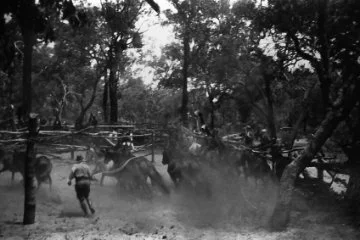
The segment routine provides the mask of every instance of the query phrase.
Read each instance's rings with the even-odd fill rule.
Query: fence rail
[[[155,153],[154,149],[156,144],[157,144],[155,136],[162,136],[162,130],[158,132],[153,129],[138,129],[134,128],[134,125],[97,125],[96,127],[92,126],[77,131],[73,130],[39,130],[38,135],[35,139],[30,140],[33,141],[40,147],[48,146],[55,147],[54,152],[70,152],[73,159],[75,158],[75,151],[83,151],[88,149],[92,142],[93,143],[103,148],[116,146],[118,142],[126,138],[133,138],[131,139],[142,138],[147,139],[147,143],[139,146],[134,146],[133,152],[139,151],[150,150],[153,162]],[[29,141],[28,136],[29,130],[18,131],[0,130],[0,145],[11,145],[10,148],[15,147],[15,145],[20,144],[23,146],[23,144]],[[134,134],[130,135],[107,130],[107,128],[114,128],[126,130],[131,129]],[[135,132],[143,132],[143,134],[138,134]],[[96,144],[100,141],[103,144]]]

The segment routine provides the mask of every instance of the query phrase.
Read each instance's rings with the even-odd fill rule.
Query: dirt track
[[[117,190],[114,179],[106,179],[104,188],[97,183],[92,184],[91,197],[97,211],[93,218],[83,218],[73,187],[66,184],[66,180],[73,161],[68,160],[68,156],[64,155],[62,160],[53,160],[54,166],[52,175],[54,184],[52,191],[49,191],[48,184],[44,184],[40,189],[37,196],[37,215],[36,224],[29,226],[22,226],[23,202],[23,188],[19,182],[21,178],[18,173],[15,182],[11,184],[11,174],[7,172],[0,175],[0,239],[107,239],[248,239],[328,239],[360,239],[360,234],[347,224],[347,219],[335,211],[324,210],[309,211],[308,203],[303,199],[299,198],[293,213],[291,225],[287,231],[282,233],[272,233],[261,227],[271,212],[273,197],[269,192],[259,194],[267,194],[268,198],[264,198],[269,204],[268,209],[255,225],[240,215],[241,204],[237,204],[237,193],[219,195],[214,199],[210,200],[187,193],[175,193],[173,190],[171,196],[163,196],[159,193],[151,200],[146,200]],[[166,180],[169,186],[172,187],[165,169],[161,164],[161,156],[156,154],[156,167]]]

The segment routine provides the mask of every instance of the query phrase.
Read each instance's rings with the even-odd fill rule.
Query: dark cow
[[[169,190],[158,171],[157,171],[155,167],[149,160],[144,157],[137,157],[131,153],[131,147],[127,145],[123,145],[117,150],[109,150],[105,151],[105,164],[112,160],[114,161],[114,165],[113,170],[103,173],[103,177],[106,176],[111,176],[116,178],[120,183],[125,181],[127,184],[131,185],[131,188],[143,188],[146,193],[151,193],[150,187],[147,183],[147,178],[149,177],[153,186],[158,186],[161,191],[166,194],[169,194]]]
[[[260,152],[256,152],[250,149],[245,149],[240,151],[238,150],[232,150],[228,157],[233,159],[228,160],[231,165],[234,166],[238,174],[242,173],[246,181],[248,181],[250,177],[254,178],[255,182],[262,181],[265,185],[269,183],[268,180],[275,181],[275,176],[274,172],[270,166],[266,155]]]
[[[168,165],[167,170],[167,171],[175,186],[176,187],[178,187],[180,183],[183,179],[182,172],[180,168],[176,165],[176,162],[171,159],[171,154],[169,150],[164,150],[163,153],[162,164],[164,165]]]
[[[10,171],[12,174],[12,181],[14,180],[15,174],[16,172],[20,172],[19,168],[14,164],[13,158],[13,154],[9,152],[7,152],[3,149],[0,148],[0,162],[2,165],[2,169],[0,170],[0,174],[1,172]]]
[[[37,180],[38,184],[38,188],[40,187],[41,183],[45,182],[48,180],[50,190],[51,190],[52,184],[51,172],[53,167],[53,166],[50,159],[48,157],[44,156],[39,156],[41,157],[37,157],[35,161],[35,176]]]
[[[6,171],[12,171],[12,182],[14,179],[15,173],[18,172],[24,177],[25,165],[26,152],[18,152],[18,151],[6,153],[2,148],[0,151],[0,162],[2,162],[3,167],[0,171],[0,173]],[[38,189],[42,182],[49,181],[49,186],[51,190],[52,181],[51,177],[52,165],[51,160],[45,156],[40,156],[35,159],[34,167],[35,169],[35,176],[37,180],[38,184]]]
[[[273,176],[272,171],[268,163],[267,162],[266,156],[264,156],[260,153],[255,153],[250,150],[246,150],[242,152],[242,154],[240,160],[245,166],[245,173],[246,177],[252,176],[256,179],[262,179],[266,176]]]
[[[173,155],[171,150],[165,149],[163,152],[162,164],[168,165],[167,171],[175,186],[176,187],[182,186],[189,187],[193,189],[198,193],[205,196],[210,197],[211,195],[211,190],[210,185],[202,171],[201,163],[196,157],[189,154],[177,157]]]
[[[109,155],[112,150],[106,149],[102,149],[96,146],[97,145],[93,145],[88,147],[86,155],[86,161],[90,163],[95,163],[95,167],[92,172],[92,176],[93,176],[100,173],[101,175],[100,185],[102,186],[105,178],[107,176],[116,178],[116,174],[107,173],[119,167],[115,165],[114,162]],[[120,184],[120,179],[116,179],[118,180],[118,184]],[[105,155],[108,154],[107,158],[106,159]]]

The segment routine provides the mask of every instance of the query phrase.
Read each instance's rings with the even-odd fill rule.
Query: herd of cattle
[[[198,142],[194,142],[188,146],[180,145],[181,139],[171,138],[164,148],[163,153],[162,164],[167,165],[167,171],[176,189],[181,186],[185,186],[190,187],[211,197],[211,182],[204,169],[209,169],[224,170],[226,174],[231,174],[235,176],[243,176],[247,181],[251,176],[257,182],[261,180],[265,182],[274,180],[275,175],[270,164],[264,156],[254,154],[254,152],[245,149],[241,151],[228,148],[214,139],[209,143],[199,144]],[[128,190],[135,191],[140,190],[148,195],[152,193],[152,187],[156,187],[164,194],[169,194],[169,188],[153,163],[143,156],[139,157],[134,155],[130,146],[126,145],[122,145],[108,149],[101,149],[94,144],[87,152],[88,163],[94,165],[93,175],[101,174],[100,185],[103,185],[103,181],[105,177],[111,177],[116,178],[118,185]],[[12,179],[14,179],[14,175],[17,171],[24,176],[26,152],[17,151],[6,151],[0,148],[0,163],[2,166],[1,172],[8,171],[12,171]],[[42,182],[48,181],[51,189],[51,172],[53,167],[50,159],[45,156],[36,157],[35,164],[35,173],[39,188]]]
[[[0,149],[0,163],[2,164],[2,168],[0,172],[1,173],[5,171],[10,171],[12,174],[12,182],[14,181],[15,173],[20,173],[24,179],[25,169],[25,164],[26,152],[22,151],[7,151],[1,148]],[[48,181],[51,190],[52,181],[51,174],[53,166],[51,161],[48,157],[44,156],[40,156],[35,159],[34,163],[35,175],[38,185],[38,189],[42,183]]]

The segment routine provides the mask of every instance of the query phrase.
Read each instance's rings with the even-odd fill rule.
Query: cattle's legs
[[[52,180],[51,176],[48,176],[49,184],[49,190],[52,191]],[[40,187],[43,181],[42,181],[38,179],[38,181],[37,179],[38,183],[37,189],[38,191]]]
[[[13,182],[15,178],[15,172],[12,172],[11,182],[12,181]]]

